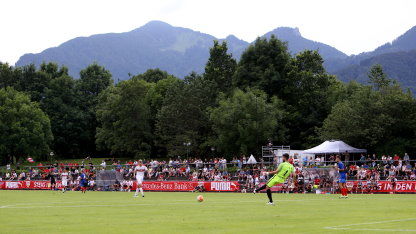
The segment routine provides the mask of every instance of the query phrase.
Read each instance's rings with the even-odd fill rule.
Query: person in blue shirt
[[[82,169],[82,171],[80,175],[80,185],[82,193],[85,193],[88,185],[87,176],[85,173],[85,169]]]
[[[344,164],[343,164],[339,155],[337,155],[336,158],[336,162],[337,162],[336,166],[338,170],[339,174],[339,178],[338,182],[341,194],[341,197],[339,198],[348,198],[348,191],[346,185],[347,173],[347,169]]]

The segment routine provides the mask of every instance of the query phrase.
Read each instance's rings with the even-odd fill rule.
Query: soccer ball
[[[198,195],[200,196],[197,196],[197,200],[198,202],[202,202],[204,199],[202,195]]]

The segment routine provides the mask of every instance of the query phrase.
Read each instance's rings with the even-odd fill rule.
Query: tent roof
[[[345,153],[364,153],[368,151],[365,149],[358,149],[351,146],[340,140],[328,140],[317,146],[307,150],[303,151],[303,153],[322,154]]]
[[[256,164],[257,162],[253,155],[251,155],[248,160],[247,163],[248,164]]]

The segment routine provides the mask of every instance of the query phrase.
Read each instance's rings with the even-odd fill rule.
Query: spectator
[[[410,158],[408,154],[406,152],[403,158],[403,159],[407,164],[409,162]]]
[[[102,160],[101,166],[104,171],[106,168],[106,164],[105,160]]]

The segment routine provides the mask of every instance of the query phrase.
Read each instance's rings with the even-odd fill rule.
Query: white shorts
[[[65,180],[62,180],[62,186],[67,186],[68,184],[69,183]]]
[[[136,177],[137,181],[138,184],[142,184],[144,178],[142,177]]]

